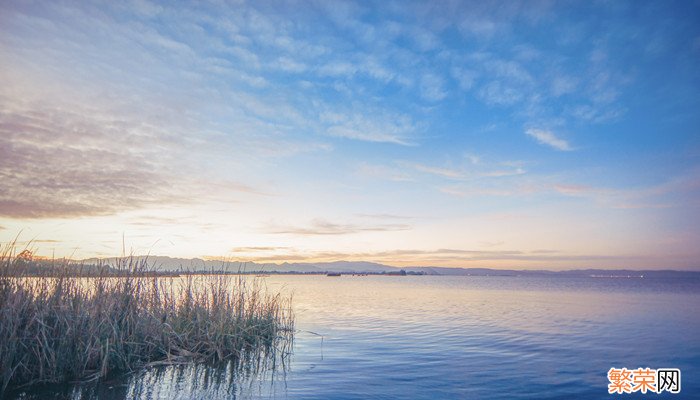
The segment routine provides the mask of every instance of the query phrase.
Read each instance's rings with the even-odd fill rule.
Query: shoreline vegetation
[[[178,269],[157,269],[148,263],[149,256],[133,256],[101,260],[97,262],[86,263],[82,261],[75,261],[64,259],[58,260],[34,257],[32,251],[24,250],[15,257],[15,267],[8,273],[26,277],[38,276],[45,277],[59,277],[63,276],[78,277],[116,277],[129,276],[152,277],[176,277],[210,275],[238,275],[262,277],[272,275],[325,275],[329,274],[356,275],[404,276],[409,275],[427,275],[423,272],[409,271],[402,269],[394,271],[381,271],[377,272],[367,271],[358,272],[346,271],[338,272],[322,270],[316,271],[303,271],[293,270],[283,271],[264,269],[247,269],[245,263],[239,263],[241,267],[233,270],[228,267],[225,261],[221,261],[221,268],[211,267],[207,269],[190,269],[182,267]],[[147,264],[147,268],[128,269],[120,266],[121,260],[129,257],[131,264]]]
[[[189,274],[178,278],[152,270],[146,260],[129,257],[117,258],[112,266],[100,266],[90,269],[90,274],[75,274],[81,267],[65,262],[36,262],[27,250],[15,255],[11,245],[0,251],[0,399],[6,391],[38,384],[97,380],[113,373],[132,372],[149,366],[232,361],[244,369],[289,354],[293,342],[294,322],[290,298],[269,292],[253,277],[214,274],[200,275]]]

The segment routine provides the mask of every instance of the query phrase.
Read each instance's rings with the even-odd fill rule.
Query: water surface
[[[615,398],[607,393],[607,371],[612,367],[680,368],[683,374],[681,395],[629,394],[620,398],[700,398],[700,280],[692,279],[590,278],[550,277],[345,276],[339,277],[274,275],[263,279],[270,290],[292,293],[298,331],[294,343],[294,352],[283,365],[259,374],[233,371],[230,367],[185,366],[161,368],[91,386],[53,387],[47,390],[25,392],[20,398],[125,399],[190,399],[275,398],[288,399],[351,399],[574,398]]]

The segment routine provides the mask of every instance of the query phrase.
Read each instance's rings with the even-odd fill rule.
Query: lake
[[[278,368],[262,373],[233,372],[229,367],[188,366],[155,368],[98,384],[48,387],[19,393],[16,398],[123,399],[223,399],[242,398],[319,399],[381,399],[602,398],[700,398],[700,279],[445,276],[273,276],[262,278],[268,289],[292,294],[297,328],[292,354]],[[634,369],[640,367],[681,369],[681,393],[608,395],[608,371],[611,367]]]

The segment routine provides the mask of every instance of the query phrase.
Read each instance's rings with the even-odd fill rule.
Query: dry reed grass
[[[6,389],[41,383],[97,379],[115,371],[131,371],[150,365],[229,360],[249,360],[287,350],[291,343],[294,322],[291,310],[291,299],[269,293],[251,278],[219,275],[189,275],[180,278],[146,275],[149,266],[130,257],[118,259],[113,267],[120,271],[120,276],[75,277],[54,272],[38,276],[22,276],[22,264],[28,262],[27,257],[14,256],[12,245],[0,250],[0,398]]]

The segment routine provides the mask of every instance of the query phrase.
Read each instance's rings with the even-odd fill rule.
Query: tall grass
[[[144,275],[147,265],[132,258],[118,259],[115,267],[121,271],[120,277],[104,276],[84,278],[53,273],[42,276],[21,276],[22,264],[27,262],[26,257],[14,256],[10,247],[0,251],[0,398],[6,389],[41,383],[96,379],[115,371],[132,371],[149,365],[228,360],[249,360],[256,357],[266,357],[290,343],[294,324],[290,301],[279,294],[269,294],[258,284],[241,276],[199,275],[179,278]]]

